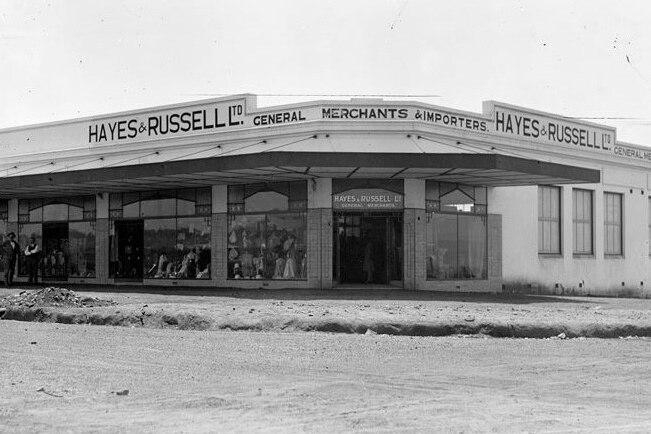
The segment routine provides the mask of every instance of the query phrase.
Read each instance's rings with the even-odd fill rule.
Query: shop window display
[[[69,227],[69,276],[74,277],[95,277],[95,245],[96,241],[95,228],[95,222],[84,221],[82,222],[70,222]]]
[[[428,181],[426,191],[428,217],[427,222],[426,262],[427,278],[431,280],[460,279],[487,279],[487,221],[486,188]]]
[[[111,220],[125,224],[131,222],[142,222],[142,241],[143,257],[139,266],[143,271],[142,277],[153,279],[209,279],[211,257],[210,240],[211,192],[210,188],[169,190],[134,193],[112,194],[109,199]],[[111,260],[115,263],[121,263],[121,256],[125,256],[120,249],[120,235],[117,228],[111,246]],[[113,275],[118,276],[117,267]],[[128,244],[126,240],[121,244]]]
[[[294,280],[307,278],[307,265],[306,242],[307,223],[306,216],[307,194],[305,182],[283,182],[229,187],[229,215],[228,242],[228,278],[233,279],[283,279]]]

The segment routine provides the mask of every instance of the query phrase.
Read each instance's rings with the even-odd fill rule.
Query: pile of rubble
[[[67,307],[71,308],[90,307],[96,307],[116,305],[116,302],[109,300],[102,300],[98,298],[78,296],[75,292],[64,288],[52,287],[48,287],[43,289],[35,291],[22,291],[18,294],[8,296],[0,300],[0,306],[8,307],[12,306],[32,308],[33,307]]]

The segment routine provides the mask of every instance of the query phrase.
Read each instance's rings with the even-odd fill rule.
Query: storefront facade
[[[494,102],[486,103],[482,115],[411,102],[399,103],[376,100],[324,101],[260,109],[252,95],[239,96],[0,131],[0,146],[7,156],[0,164],[0,231],[16,233],[22,248],[32,236],[41,247],[38,276],[46,281],[96,284],[255,288],[385,288],[444,291],[513,291],[610,294],[643,293],[650,284],[651,149],[616,141],[615,129]],[[19,281],[26,278],[25,257],[19,258]]]

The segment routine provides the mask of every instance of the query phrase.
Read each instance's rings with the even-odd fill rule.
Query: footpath
[[[205,290],[169,288],[62,286],[57,287],[41,285],[37,287],[0,288],[0,316],[4,320],[34,321],[76,324],[200,330],[292,331],[427,336],[466,335],[527,338],[614,338],[651,337],[651,299],[634,299],[503,294],[436,293],[416,291],[376,289],[354,290],[232,290],[225,289]]]

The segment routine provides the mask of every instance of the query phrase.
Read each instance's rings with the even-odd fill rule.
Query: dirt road
[[[1,321],[2,351],[0,355],[0,427],[2,432],[432,432],[651,432],[651,339],[506,339],[455,337],[447,338],[316,333],[193,331]]]

